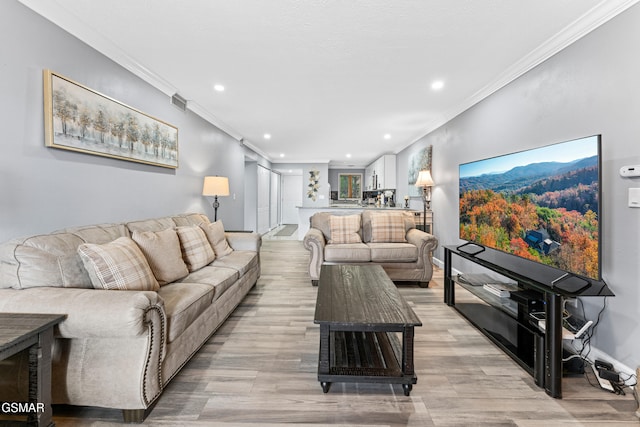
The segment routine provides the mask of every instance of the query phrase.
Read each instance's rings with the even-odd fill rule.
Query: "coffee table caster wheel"
[[[406,396],[410,396],[410,393],[412,389],[412,384],[403,384],[404,395]]]
[[[327,393],[329,391],[331,384],[330,382],[321,382],[321,386],[322,386],[323,393]]]

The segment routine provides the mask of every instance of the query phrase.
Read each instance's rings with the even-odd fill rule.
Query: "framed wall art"
[[[49,70],[43,70],[44,90],[45,146],[109,157],[175,169],[178,165],[178,128],[151,116]]]
[[[431,170],[432,156],[432,146],[428,146],[410,155],[408,161],[408,192],[411,197],[417,197],[421,195],[422,191],[420,188],[415,187],[415,183],[421,170]]]

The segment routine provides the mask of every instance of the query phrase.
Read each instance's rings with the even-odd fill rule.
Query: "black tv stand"
[[[615,296],[603,281],[592,281],[571,275],[563,277],[564,272],[554,268],[488,248],[482,251],[471,254],[464,250],[463,246],[445,246],[444,302],[453,307],[534,377],[535,383],[555,398],[562,398],[563,351],[562,340],[562,301],[564,297],[589,296]],[[507,298],[494,295],[481,286],[473,286],[459,280],[453,273],[455,260],[457,270],[464,271],[464,262],[476,264],[498,273],[514,282],[514,290]],[[528,314],[533,311],[545,311],[544,329],[539,328],[537,322]],[[459,301],[456,301],[456,288],[460,292]]]

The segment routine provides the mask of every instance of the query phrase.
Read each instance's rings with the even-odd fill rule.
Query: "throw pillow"
[[[215,260],[215,254],[205,234],[202,229],[196,226],[181,226],[176,228],[180,242],[183,258],[190,272],[200,269]]]
[[[405,221],[402,215],[383,213],[376,213],[371,216],[371,243],[402,243],[407,242],[405,235],[406,235]]]
[[[159,286],[148,263],[140,249],[132,239],[127,237],[121,237],[113,241],[102,245],[86,243],[79,245],[77,250],[90,277],[93,287],[97,289],[132,290],[144,290],[157,291]]]
[[[156,278],[161,286],[183,278],[189,274],[188,268],[183,259],[182,255],[180,242],[177,233],[174,229],[169,228],[164,230],[156,232],[150,231],[141,231],[135,230],[132,234],[132,238],[141,250],[148,262]]]
[[[360,229],[360,215],[354,215],[338,216],[332,215],[330,218],[330,235],[331,237],[328,243],[332,244],[349,243],[361,243],[362,241],[358,232]]]
[[[201,223],[200,226],[206,234],[207,238],[211,244],[217,257],[221,258],[233,252],[233,249],[229,245],[226,239],[225,234],[224,227],[222,222],[223,221],[219,220],[213,223]]]

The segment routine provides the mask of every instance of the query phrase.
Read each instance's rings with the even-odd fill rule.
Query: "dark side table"
[[[25,411],[27,415],[26,425],[35,426],[53,426],[51,402],[51,351],[54,335],[54,326],[63,321],[67,315],[53,314],[0,313],[0,361],[8,358],[24,350],[29,350],[29,391],[28,402],[5,402],[2,413],[14,414],[20,411]]]

